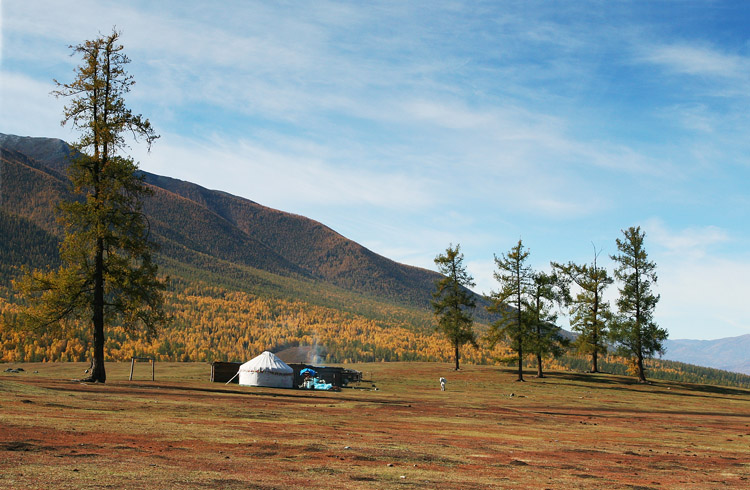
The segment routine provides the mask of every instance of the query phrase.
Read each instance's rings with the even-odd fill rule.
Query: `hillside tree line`
[[[497,270],[493,274],[500,287],[489,295],[487,310],[497,316],[484,339],[491,348],[502,342],[514,352],[518,381],[524,381],[524,358],[530,355],[536,359],[537,377],[544,377],[543,362],[547,359],[562,355],[572,340],[562,335],[562,329],[557,324],[557,308],[567,308],[572,329],[577,334],[573,343],[577,353],[590,356],[592,373],[600,372],[598,359],[612,347],[617,354],[631,360],[634,373],[642,383],[647,381],[644,361],[663,351],[668,332],[656,324],[652,315],[660,297],[652,291],[657,280],[655,263],[649,260],[644,247],[645,233],[638,226],[622,230],[623,238],[615,239],[618,253],[610,257],[617,265],[613,278],[597,261],[599,253],[595,250],[592,264],[561,263],[551,262],[551,272],[535,271],[528,264],[530,252],[520,239],[508,252],[494,258]],[[470,340],[476,346],[471,317],[475,304],[467,289],[474,284],[462,265],[463,254],[455,261],[459,248],[450,246],[444,255],[439,255],[435,260],[445,278],[437,284],[436,297],[444,297],[445,283],[453,284],[451,310],[433,304],[438,320],[438,330],[451,341],[455,349],[456,370],[458,366],[459,347]],[[617,312],[613,312],[603,293],[615,280],[619,280]],[[455,332],[460,330],[464,342],[456,342]],[[450,278],[463,277],[462,282]]]

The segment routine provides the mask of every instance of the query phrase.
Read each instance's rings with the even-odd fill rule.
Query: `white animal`
[[[447,382],[446,378],[442,377],[440,377],[439,380],[441,388],[441,391],[445,391]]]

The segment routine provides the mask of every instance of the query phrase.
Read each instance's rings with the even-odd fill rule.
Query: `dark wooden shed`
[[[232,381],[234,383],[239,383],[239,376],[235,377],[242,363],[236,362],[220,362],[216,361],[211,363],[211,382],[221,382],[225,383],[234,377]]]

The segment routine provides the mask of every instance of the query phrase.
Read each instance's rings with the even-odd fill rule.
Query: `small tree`
[[[472,311],[476,305],[473,294],[468,288],[475,286],[473,278],[468,274],[463,265],[463,256],[460,252],[460,244],[453,249],[451,244],[446,250],[445,254],[438,255],[434,260],[440,273],[445,277],[436,282],[436,290],[433,294],[434,299],[431,303],[435,314],[438,318],[438,324],[436,330],[442,333],[454,348],[455,369],[459,370],[460,347],[468,343],[476,347],[476,335],[473,329],[473,322]]]
[[[603,295],[606,288],[614,282],[605,269],[597,265],[598,254],[594,248],[594,259],[592,263],[580,265],[570,262],[566,265],[552,262],[552,267],[567,285],[566,289],[573,283],[579,290],[573,299],[568,295],[564,301],[568,304],[571,317],[571,327],[578,335],[573,343],[579,353],[591,355],[592,373],[599,373],[598,364],[599,355],[607,352],[608,342],[608,328],[607,321],[610,316],[609,303],[604,300]]]
[[[544,378],[543,365],[543,358],[549,355],[556,357],[563,353],[563,348],[570,342],[560,334],[561,328],[555,324],[558,315],[554,312],[554,305],[562,302],[565,295],[564,286],[555,274],[547,274],[543,272],[534,272],[528,289],[529,293],[528,303],[526,308],[530,330],[530,349],[535,354],[537,362],[537,377]]]
[[[517,353],[518,363],[518,381],[523,381],[523,363],[524,351],[531,345],[530,330],[530,319],[525,307],[525,299],[532,281],[532,270],[526,263],[529,253],[523,246],[521,239],[508,253],[494,259],[497,267],[494,277],[501,285],[499,292],[492,292],[490,296],[491,304],[486,308],[489,312],[501,315],[500,319],[490,325],[490,329],[487,336],[490,346],[494,346],[501,340],[509,340],[511,349]]]
[[[669,336],[666,330],[658,327],[653,318],[653,311],[661,296],[653,294],[652,287],[657,281],[656,264],[650,261],[643,245],[645,234],[639,227],[631,227],[622,231],[624,238],[615,240],[620,253],[610,257],[619,264],[615,271],[615,277],[621,282],[620,293],[617,304],[620,315],[613,325],[611,336],[620,346],[623,351],[634,358],[640,383],[646,381],[644,359],[652,356],[657,352],[664,353],[663,341]]]
[[[125,106],[124,97],[134,82],[124,69],[129,60],[122,52],[123,46],[118,43],[119,33],[113,30],[112,34],[72,47],[74,54],[82,55],[83,63],[76,70],[76,78],[69,85],[57,82],[59,89],[52,93],[59,97],[71,97],[71,103],[65,108],[63,124],[70,123],[81,132],[68,172],[76,199],[59,205],[60,220],[65,227],[65,236],[60,248],[62,265],[58,270],[45,273],[36,271],[16,283],[30,304],[23,314],[27,324],[38,329],[60,326],[64,319],[88,317],[92,320],[94,347],[90,381],[105,382],[106,376],[104,365],[105,326],[119,321],[128,328],[141,324],[151,333],[165,318],[162,293],[167,282],[157,278],[157,266],[152,260],[153,245],[149,239],[149,226],[141,207],[142,198],[150,193],[133,160],[117,155],[125,146],[124,133],[144,138],[149,147],[157,137],[148,120],[134,114]]]

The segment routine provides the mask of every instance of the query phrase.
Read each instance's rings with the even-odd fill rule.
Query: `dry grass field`
[[[363,364],[348,366],[365,372],[372,382],[336,393],[254,388],[210,383],[208,364],[157,363],[155,381],[151,381],[149,364],[136,365],[136,380],[128,381],[129,364],[108,364],[109,381],[102,385],[70,381],[83,375],[83,364],[23,364],[23,374],[0,373],[0,489],[90,489],[113,488],[166,489],[379,489],[392,488],[461,489],[545,488],[556,489],[670,489],[750,488],[750,390],[661,382],[641,386],[624,377],[551,372],[548,378],[516,383],[510,369],[468,365],[454,373],[448,364],[412,363]],[[438,377],[448,377],[447,392],[439,391]]]

